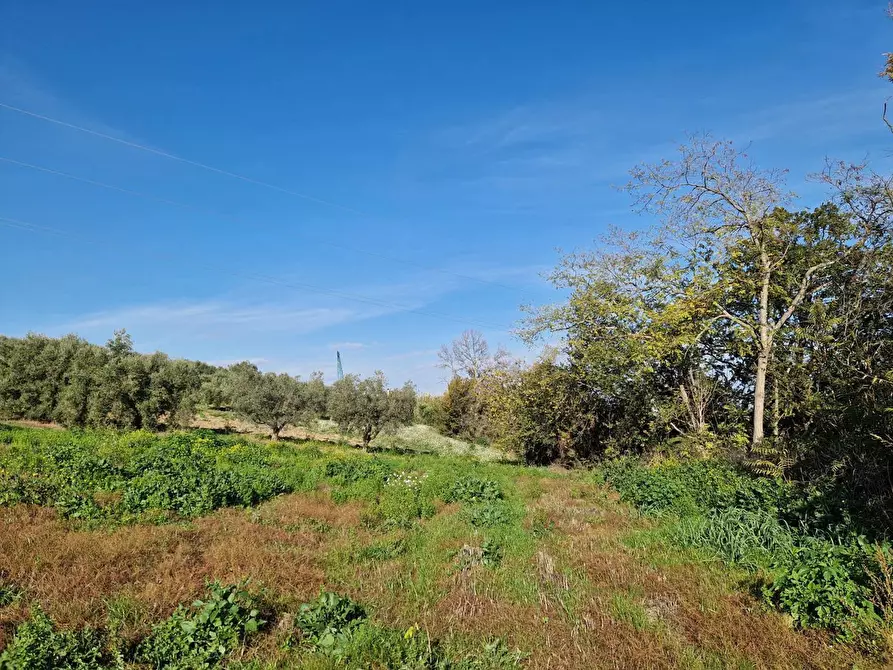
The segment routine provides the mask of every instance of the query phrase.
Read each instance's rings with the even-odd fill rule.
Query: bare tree
[[[450,371],[452,377],[464,376],[473,379],[479,379],[485,371],[492,363],[489,346],[482,333],[475,330],[466,330],[449,345],[442,345],[438,353],[439,366]],[[502,355],[502,349],[497,354]]]

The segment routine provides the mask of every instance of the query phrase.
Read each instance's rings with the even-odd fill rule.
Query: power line
[[[173,206],[214,216],[241,224],[249,223],[244,218],[231,215],[213,209],[173,200],[159,196],[83,177],[59,170],[21,161],[0,155],[0,161],[20,167],[49,174],[82,183]],[[426,265],[421,263],[376,252],[322,240],[298,233],[299,237],[312,243],[364,255],[394,263],[400,263],[461,279],[495,286],[520,293],[521,289],[497,282]]]
[[[19,107],[0,102],[1,108],[63,127],[71,129],[152,154],[258,186],[359,215],[367,217],[371,215],[358,209],[289,189],[261,180],[179,156],[175,154],[135,142],[116,137],[112,135]],[[521,289],[501,283],[468,276],[444,270],[434,270],[436,271],[522,293]],[[400,262],[420,265],[415,262],[366,251],[359,250],[346,246],[339,246],[345,249],[378,257],[394,262]],[[135,195],[141,195],[126,189],[111,187],[122,192],[129,192]],[[98,186],[104,185],[88,180],[82,180]],[[61,176],[75,177],[55,172]],[[167,200],[167,204],[178,204]]]
[[[82,132],[126,146],[147,152],[195,167],[233,178],[317,203],[357,214],[364,215],[364,213],[356,209],[306,194],[281,187],[276,185],[185,158],[165,151],[110,135],[105,133],[4,103],[0,102],[0,107],[5,109],[64,127]]]
[[[420,315],[488,329],[496,329],[501,332],[510,332],[511,327],[505,325],[472,320],[434,311],[419,309],[403,305],[304,282],[293,282],[262,274],[238,272],[199,262],[194,265],[219,273],[292,289],[318,293],[337,297],[353,301]],[[103,241],[55,228],[0,215],[0,225],[35,233],[40,233],[71,238],[95,246],[102,246],[115,249]],[[167,260],[177,260],[172,254],[155,253],[150,255]]]

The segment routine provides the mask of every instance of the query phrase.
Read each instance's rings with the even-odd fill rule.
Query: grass
[[[465,457],[484,462],[512,461],[515,457],[491,446],[475,444],[439,434],[432,426],[421,424],[399,427],[395,432],[381,434],[371,442],[372,449],[415,454],[428,454]],[[232,412],[224,410],[204,409],[197,417],[194,423],[196,428],[200,428],[226,431],[247,436],[264,437],[269,436],[269,430],[236,417]],[[282,437],[294,440],[311,440],[356,446],[362,444],[358,434],[343,435],[333,421],[320,419],[306,427],[290,427],[283,430]]]
[[[743,590],[740,573],[667,541],[668,520],[642,518],[586,473],[562,473],[447,454],[363,454],[349,447],[317,442],[270,444],[205,433],[163,436],[0,427],[0,608],[0,647],[34,663],[42,639],[103,660],[133,667],[148,658],[209,659],[240,669],[365,667],[538,668],[619,668],[873,667],[881,663],[819,633],[802,634]],[[200,497],[176,481],[194,471],[217,483]],[[226,633],[223,653],[202,628],[208,620]],[[348,626],[337,612],[353,612],[352,602],[364,612]],[[232,614],[221,604],[234,592],[238,607]],[[189,461],[190,468],[169,466],[176,453]],[[189,641],[180,634],[186,629],[197,631]]]

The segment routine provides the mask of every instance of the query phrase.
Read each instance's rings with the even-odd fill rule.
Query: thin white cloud
[[[108,125],[93,116],[88,115],[70,103],[52,92],[39,76],[23,63],[5,54],[0,63],[0,101],[16,107],[40,114],[59,117],[70,123],[87,127],[94,131],[124,140],[144,144],[142,140],[120,129]],[[5,115],[17,115],[12,110],[0,110]],[[44,121],[35,120],[35,123],[45,124]]]
[[[56,326],[50,330],[75,332],[114,328],[141,329],[145,327],[188,330],[193,332],[218,329],[223,327],[236,328],[262,328],[267,331],[284,330],[295,332],[309,332],[347,321],[371,316],[371,310],[361,311],[342,308],[314,308],[302,309],[284,305],[268,304],[252,306],[230,304],[223,302],[210,301],[206,302],[184,302],[160,303],[96,312]]]

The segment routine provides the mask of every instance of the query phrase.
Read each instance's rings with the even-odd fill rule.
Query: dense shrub
[[[752,511],[764,511],[776,515],[788,495],[787,486],[781,482],[763,477],[756,477],[725,462],[717,460],[698,460],[679,463],[671,462],[645,467],[637,459],[627,458],[610,462],[601,467],[601,473],[618,491],[623,499],[647,514],[673,513],[682,515],[718,509],[735,508]]]

